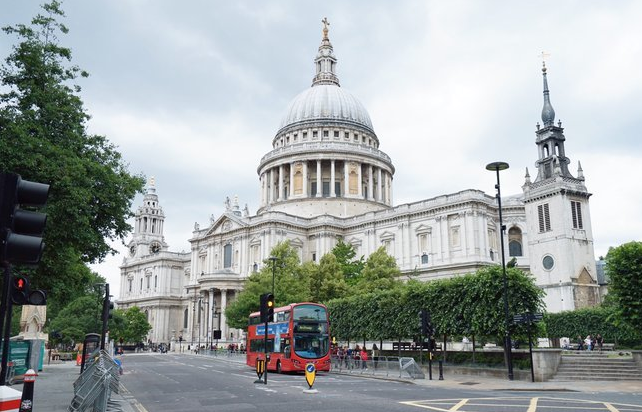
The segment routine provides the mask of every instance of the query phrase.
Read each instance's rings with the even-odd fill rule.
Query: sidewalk
[[[34,392],[33,409],[36,411],[60,412],[68,410],[74,395],[74,391],[73,384],[80,375],[80,367],[76,365],[75,361],[64,361],[61,363],[43,364],[43,370],[39,372],[34,385]],[[129,403],[124,401],[122,395],[112,393],[111,399],[120,401],[121,407],[124,412],[134,412]],[[22,393],[23,383],[13,385],[10,387]]]
[[[502,391],[562,391],[585,392],[615,392],[638,393],[642,395],[642,381],[599,381],[583,380],[563,382],[556,381],[540,382],[532,382],[528,380],[516,380],[510,381],[506,378],[498,378],[489,376],[452,374],[444,369],[444,380],[440,381],[438,369],[434,366],[433,373],[433,380],[429,380],[427,373],[425,379],[412,379],[408,375],[399,377],[399,371],[390,371],[386,374],[385,370],[373,370],[371,364],[369,369],[363,370],[355,369],[351,370],[345,369],[338,371],[334,369],[330,373],[334,374],[347,375],[411,383],[428,387],[459,388],[467,388],[477,390]],[[213,356],[210,358],[222,361],[245,363],[245,356]],[[200,357],[209,355],[196,355]]]

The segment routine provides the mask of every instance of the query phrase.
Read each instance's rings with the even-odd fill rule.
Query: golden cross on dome
[[[324,23],[323,34],[323,39],[328,39],[328,27],[330,24],[326,16],[324,18],[322,21],[323,25]]]

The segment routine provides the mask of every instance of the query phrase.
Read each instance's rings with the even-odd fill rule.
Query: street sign
[[[543,318],[543,314],[539,313],[533,313],[535,314],[528,313],[524,313],[526,314],[517,314],[513,316],[513,323],[517,324],[522,323],[535,323],[541,321]]]

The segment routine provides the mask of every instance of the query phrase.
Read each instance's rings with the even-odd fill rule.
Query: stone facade
[[[478,190],[468,190],[395,206],[393,202],[394,166],[390,157],[379,149],[379,141],[364,107],[355,97],[340,88],[335,71],[337,61],[325,29],[315,64],[316,71],[311,88],[296,96],[290,105],[272,142],[272,150],[261,159],[258,166],[260,206],[256,214],[252,216],[246,206],[242,211],[237,199],[226,199],[226,211],[204,228],[195,223],[189,253],[170,252],[163,238],[164,216],[152,181],[138,211],[129,256],[123,259],[119,307],[139,306],[146,313],[153,328],[148,338],[155,342],[172,342],[181,337],[185,343],[210,343],[218,330],[221,335],[219,342],[242,342],[242,331],[227,327],[224,311],[242,289],[245,280],[267,262],[272,248],[279,242],[289,240],[302,261],[317,261],[341,240],[354,246],[358,255],[368,256],[382,246],[395,258],[403,274],[425,281],[473,272],[481,267],[501,263],[499,213],[497,199]],[[535,133],[539,152],[537,180],[531,182],[527,170],[524,195],[502,198],[505,252],[507,261],[514,257],[518,267],[531,272],[547,293],[546,302],[549,311],[567,310],[599,303],[587,191],[581,169],[576,178],[569,174],[561,125],[555,126],[544,72],[545,109],[542,116],[545,125]]]

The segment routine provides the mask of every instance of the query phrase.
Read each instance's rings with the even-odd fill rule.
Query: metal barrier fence
[[[405,378],[407,374],[412,379],[421,379],[425,378],[424,372],[420,366],[416,364],[413,358],[403,357],[397,357],[379,356],[372,359],[364,360],[352,358],[333,356],[330,371],[373,376],[379,376]]]
[[[118,403],[110,399],[112,392],[118,393],[119,387],[120,370],[121,366],[104,350],[94,351],[89,357],[87,365],[84,371],[74,383],[74,396],[68,409],[69,412],[84,411],[98,411],[102,412],[111,411],[123,411]]]

